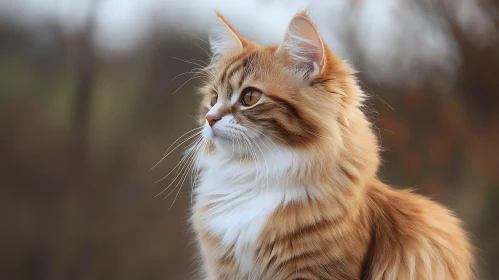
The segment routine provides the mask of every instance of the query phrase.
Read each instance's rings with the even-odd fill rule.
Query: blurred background
[[[171,180],[153,183],[168,173],[180,159],[180,148],[154,169],[148,170],[161,159],[165,150],[182,134],[194,128],[198,98],[194,93],[199,82],[190,71],[208,62],[207,33],[216,21],[213,9],[218,9],[245,36],[262,44],[277,43],[294,13],[306,7],[332,50],[346,59],[357,69],[361,85],[370,97],[366,109],[382,142],[384,163],[379,175],[384,181],[399,188],[411,187],[449,206],[465,221],[477,250],[480,279],[499,279],[499,0],[371,0],[303,1],[267,0],[226,1],[160,0],[0,0],[0,218],[0,279],[190,279],[197,265],[193,258],[195,250],[187,221],[191,187],[186,181],[174,203],[174,197],[155,197]]]

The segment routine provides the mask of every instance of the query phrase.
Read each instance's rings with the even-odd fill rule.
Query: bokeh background
[[[174,203],[174,197],[155,197],[169,182],[169,178],[155,185],[179,160],[181,147],[154,169],[150,169],[177,138],[194,127],[197,105],[195,69],[209,62],[207,32],[215,23],[214,8],[218,9],[244,36],[263,44],[278,42],[293,14],[306,7],[332,50],[347,59],[357,70],[363,88],[370,97],[366,109],[382,142],[384,163],[379,177],[398,188],[411,187],[449,206],[465,221],[477,250],[480,279],[499,279],[499,0],[355,0],[320,1],[250,0],[242,1],[144,0],[0,0],[0,279],[93,279],[190,279],[197,265],[193,258],[195,250],[187,221],[191,187],[186,181]]]

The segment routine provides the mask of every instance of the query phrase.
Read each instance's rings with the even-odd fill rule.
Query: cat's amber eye
[[[263,93],[253,88],[249,88],[244,91],[241,99],[241,103],[245,106],[251,106],[257,103],[261,98],[263,94]]]
[[[211,100],[211,106],[213,106],[217,103],[218,99],[218,95],[215,91],[212,95]]]

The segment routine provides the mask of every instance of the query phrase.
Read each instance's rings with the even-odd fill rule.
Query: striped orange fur
[[[349,65],[332,53],[322,41],[312,22],[305,13],[298,13],[292,21],[280,46],[262,46],[244,39],[219,15],[226,31],[211,40],[214,57],[205,74],[209,77],[201,92],[204,97],[201,103],[200,125],[204,125],[205,144],[198,161],[199,175],[192,212],[192,221],[199,245],[203,266],[203,279],[373,279],[413,279],[458,280],[472,279],[473,259],[472,248],[459,220],[446,208],[426,198],[408,191],[394,190],[379,181],[376,174],[379,166],[378,144],[369,122],[362,111],[364,96]],[[244,100],[259,99],[250,107]]]

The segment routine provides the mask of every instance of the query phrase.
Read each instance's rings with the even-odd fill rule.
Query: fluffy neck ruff
[[[360,109],[355,108],[340,121],[331,122],[330,133],[323,135],[316,135],[317,139],[312,145],[296,150],[283,146],[278,146],[271,142],[263,139],[258,146],[253,148],[253,155],[242,154],[232,151],[225,152],[217,151],[214,145],[210,144],[200,158],[199,165],[201,169],[201,181],[206,174],[215,175],[221,181],[234,185],[233,191],[237,192],[238,186],[251,185],[252,191],[257,192],[269,191],[269,188],[282,188],[283,194],[289,192],[295,194],[290,196],[297,198],[317,198],[325,196],[334,196],[344,191],[357,191],[362,189],[365,183],[375,178],[379,163],[378,148],[377,142],[368,122]],[[289,198],[283,197],[284,202]]]

